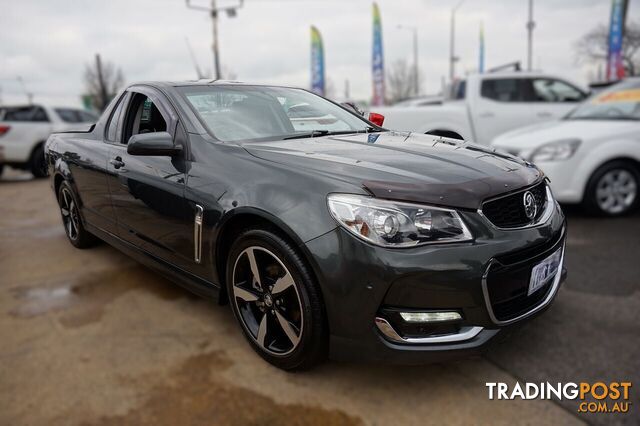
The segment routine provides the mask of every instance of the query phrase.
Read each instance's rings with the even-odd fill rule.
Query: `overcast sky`
[[[127,81],[192,79],[197,77],[184,39],[189,38],[202,69],[211,70],[211,20],[207,13],[187,9],[183,0],[0,0],[0,96],[4,103],[25,102],[25,97],[16,77],[21,76],[37,101],[79,105],[83,86],[83,68],[98,53],[121,68]],[[350,82],[352,99],[371,99],[371,80],[372,2],[368,0],[247,0],[236,18],[220,17],[220,49],[222,66],[240,80],[278,83],[309,87],[310,25],[316,25],[323,34],[327,75],[338,96],[342,96],[346,79]],[[441,77],[448,74],[450,9],[460,0],[378,0],[382,18],[385,61],[387,66],[401,58],[412,60],[411,32],[397,28],[399,24],[418,27],[420,65],[426,92],[435,94],[440,88]],[[594,67],[576,65],[572,44],[585,32],[600,23],[608,23],[611,0],[535,0],[534,64],[536,68],[585,84],[596,72]],[[458,75],[477,69],[479,28],[484,23],[487,68],[516,60],[526,61],[526,40],[527,0],[466,0],[457,13],[456,51],[459,57]],[[631,0],[628,19],[637,20],[640,16],[639,0]],[[217,0],[220,6],[236,4],[237,0]],[[210,0],[191,0],[196,4],[208,5]]]

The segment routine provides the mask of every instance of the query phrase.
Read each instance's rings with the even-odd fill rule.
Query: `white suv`
[[[90,112],[75,108],[59,107],[50,107],[39,105],[27,105],[25,106],[0,106],[0,175],[5,165],[31,171],[35,177],[44,177],[47,173],[44,158],[44,143],[52,132],[57,132],[75,130],[86,130],[97,121],[97,116]]]

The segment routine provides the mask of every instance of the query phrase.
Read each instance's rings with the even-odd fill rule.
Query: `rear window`
[[[4,121],[27,122],[48,122],[49,120],[47,115],[43,108],[38,106],[27,106],[23,107],[7,107],[3,109],[4,113],[2,118]]]

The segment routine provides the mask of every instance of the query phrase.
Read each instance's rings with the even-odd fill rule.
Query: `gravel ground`
[[[567,257],[569,276],[554,305],[543,315],[523,327],[521,331],[485,357],[420,367],[327,363],[309,373],[283,373],[262,361],[243,339],[229,309],[197,298],[104,244],[89,250],[75,250],[66,240],[49,183],[9,169],[0,182],[0,366],[0,424],[194,424],[245,425],[249,424],[344,425],[422,424],[436,422],[459,424],[514,424],[639,423],[637,389],[632,389],[632,412],[625,415],[578,415],[576,401],[488,401],[485,382],[546,381],[638,381],[640,324],[638,281],[640,270],[640,215],[618,220],[596,220],[571,211]]]

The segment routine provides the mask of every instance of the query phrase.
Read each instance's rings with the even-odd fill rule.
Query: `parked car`
[[[44,143],[52,132],[86,129],[97,120],[97,116],[90,112],[75,108],[61,107],[50,107],[42,105],[28,105],[24,106],[6,106],[0,107],[0,175],[5,165],[9,165],[13,167],[28,170],[36,177],[46,177],[46,165],[44,161]]]
[[[560,120],[540,125],[528,126],[505,134],[492,141],[494,147],[522,157],[537,164],[550,178],[554,194],[561,203],[581,203],[586,210],[602,215],[617,216],[628,213],[639,205],[640,175],[640,78],[632,78],[601,91]]]
[[[430,134],[471,141],[487,146],[497,135],[525,125],[557,119],[565,115],[579,102],[587,98],[587,93],[577,85],[556,77],[536,72],[494,72],[496,73],[473,74],[454,84],[450,91],[448,99],[432,105],[378,108],[374,111],[384,115],[386,126],[390,129]]]
[[[507,154],[498,154],[479,146],[436,137],[386,131],[352,111],[302,89],[220,82],[150,83],[132,85],[110,104],[91,132],[53,134],[45,144],[51,177],[68,240],[81,249],[101,238],[198,294],[228,301],[249,344],[267,361],[286,370],[310,368],[328,355],[335,359],[375,359],[390,362],[415,363],[478,352],[512,324],[520,323],[543,311],[555,297],[564,273],[565,217],[549,190],[543,174],[535,166]],[[287,112],[289,106],[307,104],[322,117],[332,116],[346,130],[332,131],[319,121],[316,128],[298,132]]]

